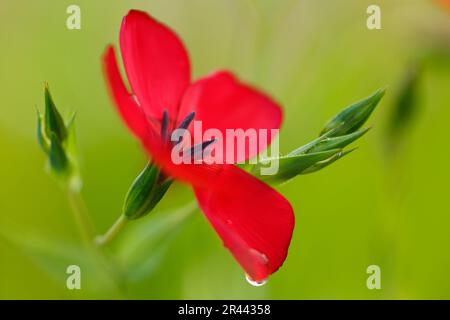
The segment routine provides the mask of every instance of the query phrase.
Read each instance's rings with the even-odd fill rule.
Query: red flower
[[[200,207],[226,246],[248,275],[255,281],[263,280],[278,269],[286,258],[294,225],[294,217],[292,207],[286,199],[264,183],[232,164],[173,164],[170,155],[172,145],[165,138],[165,132],[178,127],[183,120],[195,114],[195,119],[202,121],[203,130],[215,127],[225,134],[225,129],[278,129],[281,123],[282,112],[278,105],[265,95],[253,88],[240,82],[229,72],[221,71],[191,83],[190,66],[188,55],[181,41],[172,31],[143,12],[131,11],[123,19],[120,35],[120,49],[127,77],[133,94],[129,93],[120,75],[113,46],[109,46],[103,57],[104,69],[111,95],[123,120],[135,136],[139,139],[154,161],[166,175],[182,180],[192,186]],[[248,151],[240,157],[247,159],[256,155]],[[270,138],[260,146],[259,153],[270,142]]]

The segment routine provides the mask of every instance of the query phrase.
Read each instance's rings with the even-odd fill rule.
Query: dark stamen
[[[213,139],[206,141],[201,144],[202,146],[202,150],[204,150],[210,145],[216,142],[217,140],[218,139],[214,138]]]
[[[198,144],[197,144],[190,148],[188,152],[187,153],[187,157],[189,157],[195,161],[196,159],[197,161],[197,156],[201,155],[204,150],[209,146],[218,140],[215,138],[212,139]]]
[[[187,129],[194,118],[195,116],[195,111],[194,113],[193,111],[189,113],[181,123],[178,128],[179,129]]]
[[[167,139],[167,132],[169,119],[168,117],[168,113],[165,109],[163,112],[163,113],[161,125],[161,136],[164,141]]]
[[[182,129],[186,130],[187,129],[194,118],[195,116],[195,112],[193,111],[189,113],[181,123],[178,128],[178,129]],[[183,136],[179,138],[179,139],[175,144],[175,145],[180,143],[183,139]]]

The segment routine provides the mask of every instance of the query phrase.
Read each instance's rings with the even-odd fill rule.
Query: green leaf
[[[267,159],[253,166],[251,170],[252,174],[259,178],[259,179],[268,183],[282,183],[302,173],[309,168],[319,162],[327,159],[342,151],[339,149],[313,153],[294,155]],[[269,161],[278,161],[278,170],[276,174],[270,175],[266,175],[262,174],[261,169],[268,166]]]
[[[334,129],[332,136],[339,136],[344,135],[355,132],[357,130],[365,123],[385,93],[385,89],[379,89],[374,93],[370,96],[358,102],[357,102],[346,108],[328,122],[325,126],[320,135],[322,135]]]
[[[51,139],[49,155],[49,160],[51,168],[57,173],[59,174],[68,173],[69,168],[68,164],[68,160],[66,156],[66,154],[61,144],[61,143],[54,133],[51,133]]]
[[[47,82],[45,85],[45,130],[47,138],[52,136],[52,132],[61,143],[66,139],[67,135],[67,131],[63,120],[55,105],[50,93],[49,88]]]
[[[68,121],[67,122],[66,127],[68,131],[72,128],[74,127],[75,123],[76,114],[77,114],[76,112],[72,112],[71,116],[70,116]]]
[[[140,218],[152,211],[162,198],[170,186],[172,182],[171,180],[161,180],[162,177],[158,168],[150,163],[148,163],[142,172],[137,177],[132,184],[126,196],[123,209],[123,213],[127,218],[131,220]]]

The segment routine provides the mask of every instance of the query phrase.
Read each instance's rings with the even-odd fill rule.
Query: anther
[[[195,111],[194,113],[193,111],[189,113],[181,123],[178,128],[179,129],[187,129],[194,118],[195,116]]]
[[[190,148],[187,152],[186,157],[189,158],[193,159],[194,161],[197,160],[199,155],[201,156],[203,151],[209,146],[218,140],[215,138],[213,138],[213,139],[199,143]]]
[[[179,126],[178,129],[182,129],[186,130],[187,129],[194,118],[195,116],[195,112],[193,111],[186,116]],[[182,141],[183,137],[180,137],[178,141],[178,142],[174,143],[176,144],[180,143]]]
[[[161,136],[164,142],[167,138],[167,133],[169,118],[168,119],[168,114],[167,110],[164,110],[163,113],[161,125]]]

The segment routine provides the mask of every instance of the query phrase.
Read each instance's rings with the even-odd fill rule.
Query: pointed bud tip
[[[369,96],[361,100],[354,103],[340,111],[339,113],[329,120],[319,135],[322,135],[334,129],[336,130],[331,136],[339,136],[352,133],[358,130],[368,119],[377,106],[380,101],[385,94],[386,90],[386,87],[382,87]]]

